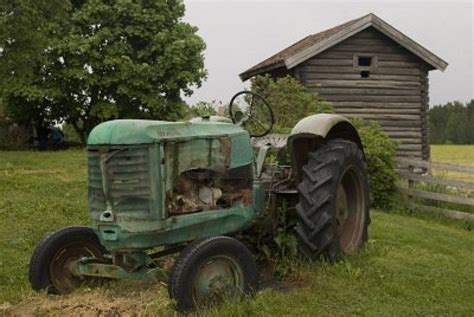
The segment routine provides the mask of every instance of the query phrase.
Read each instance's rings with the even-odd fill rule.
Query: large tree
[[[48,115],[47,96],[44,86],[45,79],[43,66],[47,63],[46,49],[48,48],[49,36],[49,29],[59,21],[70,8],[69,2],[61,0],[0,0],[0,91],[3,101],[5,114],[9,115],[21,123],[33,123],[38,126],[50,124],[51,119]]]
[[[87,135],[95,125],[105,120],[115,118],[151,118],[173,120],[182,115],[184,108],[181,93],[188,95],[192,93],[191,86],[199,86],[206,75],[203,58],[204,42],[196,33],[197,29],[182,21],[184,6],[180,0],[94,0],[80,1],[76,0],[63,7],[61,19],[48,18],[45,27],[46,39],[34,51],[38,56],[30,67],[31,81],[27,82],[28,89],[16,89],[9,84],[3,85],[3,92],[9,112],[15,117],[24,117],[25,113],[39,112],[44,120],[63,120],[72,125],[84,141]],[[39,0],[9,0],[17,5],[24,2],[34,3]],[[0,64],[7,60],[0,57]],[[34,93],[23,94],[32,89]]]

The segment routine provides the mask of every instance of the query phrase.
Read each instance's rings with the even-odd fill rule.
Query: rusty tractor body
[[[103,123],[94,128],[88,139],[87,154],[89,207],[91,218],[91,227],[68,227],[47,236],[34,252],[30,266],[30,281],[34,289],[46,289],[58,293],[67,293],[90,278],[132,279],[150,281],[166,281],[167,273],[154,260],[168,254],[180,253],[168,279],[169,294],[176,300],[178,310],[188,311],[209,302],[218,301],[223,295],[237,298],[258,288],[258,275],[254,259],[246,247],[234,237],[250,230],[266,230],[262,224],[273,222],[274,210],[283,202],[299,219],[295,230],[300,242],[299,248],[302,254],[312,259],[322,256],[331,259],[354,252],[367,238],[368,210],[366,167],[361,142],[356,130],[346,118],[331,114],[320,114],[303,118],[288,136],[268,134],[274,122],[272,108],[258,95],[242,91],[231,100],[229,118],[216,116],[196,118],[186,122],[173,122],[142,120],[115,120]],[[272,148],[276,149],[287,148],[292,165],[266,164],[265,159]],[[236,96],[245,96],[250,106],[245,110],[235,102]]]

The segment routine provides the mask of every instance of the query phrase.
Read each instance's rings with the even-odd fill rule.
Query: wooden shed
[[[377,120],[390,136],[400,142],[397,157],[413,157],[426,160],[430,158],[428,116],[429,99],[428,94],[428,71],[436,69],[444,71],[448,63],[373,14],[367,15],[319,33],[308,36],[240,74],[240,78],[244,81],[258,74],[269,74],[273,76],[291,75],[304,85],[309,92],[317,93],[324,99],[332,102],[336,112],[349,117],[360,117],[367,120]]]

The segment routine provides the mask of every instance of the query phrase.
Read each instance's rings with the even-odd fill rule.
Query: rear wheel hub
[[[364,194],[362,191],[362,187],[360,178],[352,167],[346,169],[337,190],[336,207],[336,212],[335,216],[336,220],[337,233],[340,245],[342,249],[346,254],[354,252],[359,245],[363,235],[365,216]]]

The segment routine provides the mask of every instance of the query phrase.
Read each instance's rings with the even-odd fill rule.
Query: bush
[[[289,133],[299,120],[309,115],[326,112],[327,113],[333,112],[332,105],[328,102],[321,100],[317,95],[306,92],[304,87],[296,80],[290,76],[274,79],[268,75],[264,76],[257,76],[251,80],[251,90],[263,96],[268,102],[272,108],[275,116],[276,123],[274,128],[274,132],[281,133]]]
[[[217,106],[214,101],[212,102],[200,101],[195,104],[189,107],[186,114],[186,119],[194,118],[195,117],[212,116],[217,115]]]
[[[363,145],[368,167],[368,172],[371,207],[387,209],[393,207],[395,197],[397,176],[395,172],[395,158],[397,143],[389,138],[387,134],[384,132],[379,124],[374,122],[368,123],[360,119],[353,119],[352,121],[359,133]]]
[[[7,119],[0,117],[0,150],[23,150],[28,148],[29,142],[31,138],[30,131],[26,127],[18,125]]]
[[[62,130],[64,134],[64,141],[68,143],[69,144],[73,144],[82,145],[82,143],[81,139],[79,135],[71,124],[65,123],[64,123],[62,127]]]

